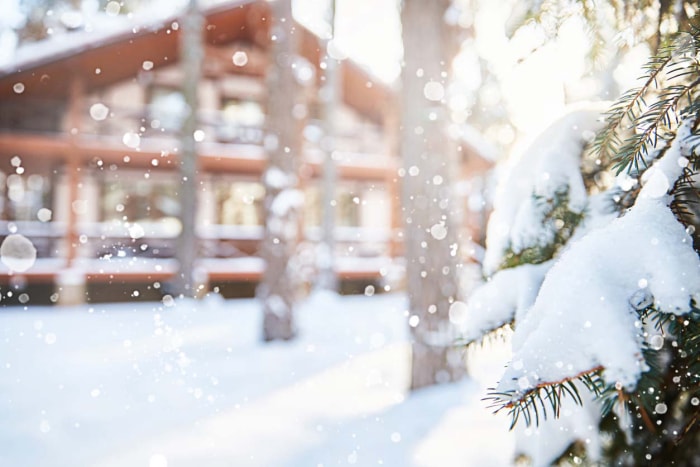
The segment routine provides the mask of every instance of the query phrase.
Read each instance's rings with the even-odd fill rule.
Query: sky
[[[477,10],[456,9],[459,24],[474,27],[474,40],[459,53],[453,65],[453,73],[459,83],[448,97],[453,109],[467,106],[473,99],[473,94],[484,90],[477,55],[486,60],[492,72],[499,77],[504,102],[517,132],[520,136],[538,133],[562,112],[570,101],[595,95],[596,89],[590,88],[591,80],[587,80],[586,53],[589,46],[589,33],[582,22],[573,18],[564,22],[556,40],[547,37],[540,27],[524,27],[510,40],[506,33],[506,25],[513,14],[513,2],[503,1],[470,2],[479,6]],[[400,16],[397,0],[337,0],[337,44],[354,60],[368,67],[372,73],[384,81],[391,82],[399,78],[402,53]],[[298,20],[320,34],[328,34],[327,12],[331,0],[294,0],[294,13]],[[636,70],[638,63],[631,67]]]
[[[387,82],[395,80],[400,72],[400,61],[402,53],[400,20],[396,0],[336,0],[336,22],[337,28],[335,35],[339,48],[352,58],[369,68],[374,75]],[[331,0],[294,0],[294,15],[298,20],[320,35],[328,34],[329,30],[327,15]]]

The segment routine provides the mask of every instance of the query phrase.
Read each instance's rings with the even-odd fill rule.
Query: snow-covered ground
[[[367,297],[314,296],[298,311],[299,337],[292,342],[263,344],[260,340],[261,312],[255,300],[225,300],[212,296],[200,301],[96,305],[73,308],[4,308],[0,317],[0,466],[133,466],[156,467],[201,466],[319,466],[351,465],[368,466],[510,466],[514,442],[505,416],[493,416],[480,399],[499,376],[508,355],[497,346],[470,356],[472,378],[462,382],[408,393],[409,349],[404,296],[395,294]]]

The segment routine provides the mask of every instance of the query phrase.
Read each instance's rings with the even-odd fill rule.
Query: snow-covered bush
[[[504,326],[513,326],[513,357],[497,387],[488,395],[497,410],[508,409],[515,426],[519,419],[545,433],[541,440],[556,439],[559,451],[526,449],[536,464],[549,464],[564,454],[567,447],[577,440],[587,447],[590,462],[602,459],[616,465],[700,465],[700,267],[695,230],[699,223],[694,204],[700,200],[696,177],[700,167],[700,92],[699,31],[683,34],[649,63],[643,83],[625,94],[603,115],[594,108],[573,111],[552,125],[513,166],[494,202],[494,212],[489,222],[484,270],[489,279],[473,293],[467,307],[470,314],[466,340],[475,342]],[[579,420],[600,425],[601,434],[575,428]],[[575,409],[576,404],[590,407],[585,411]]]

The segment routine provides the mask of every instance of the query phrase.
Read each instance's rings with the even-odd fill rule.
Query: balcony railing
[[[53,221],[45,222],[30,221],[18,222],[0,221],[0,240],[11,233],[19,233],[30,239],[37,250],[38,265],[27,272],[40,271],[44,274],[58,274],[72,255],[72,266],[83,270],[88,274],[104,275],[106,270],[126,273],[130,263],[138,271],[138,265],[146,265],[144,271],[155,271],[154,265],[160,265],[157,273],[170,274],[174,271],[173,262],[175,243],[179,228],[174,223],[152,222],[77,222],[72,229],[65,222]],[[82,154],[93,154],[97,164],[106,153],[114,160],[126,163],[127,158],[140,155],[148,166],[164,168],[178,146],[178,132],[162,122],[154,124],[153,109],[144,108],[111,107],[104,113],[91,111],[92,103],[84,108],[82,124],[72,144],[81,145]],[[225,119],[222,111],[199,111],[200,132],[195,135],[203,153],[222,159],[233,157],[241,161],[237,166],[249,168],[248,159],[255,160],[257,172],[264,166],[264,127],[238,124]],[[247,261],[259,265],[259,252],[263,235],[263,226],[214,225],[199,226],[197,233],[200,262],[217,271],[223,278],[225,270],[234,271]],[[387,259],[390,255],[391,233],[381,229],[357,227],[338,227],[335,232],[336,255],[343,264],[360,271],[358,264]],[[344,129],[333,140],[338,164],[354,167],[385,168],[389,166],[384,141],[376,131],[366,128],[364,132]],[[3,139],[0,147],[11,152],[14,144],[25,136],[47,142],[55,141],[64,144],[71,139],[71,132],[60,129],[62,122],[55,121],[55,132],[47,131],[48,126],[33,127],[31,117],[3,126],[4,118],[0,122],[0,131],[11,137]],[[319,166],[323,156],[318,132],[308,131],[305,135],[305,160]],[[320,229],[312,227],[305,231],[307,244],[314,245],[320,241]],[[0,274],[9,274],[8,269],[0,264]],[[165,156],[151,160],[151,153]],[[252,273],[259,274],[261,269],[257,265]],[[318,126],[318,122],[309,122],[310,126]],[[26,104],[30,109],[33,103],[27,100]],[[47,108],[45,100],[40,108]],[[76,242],[74,250],[69,242]],[[22,157],[28,161],[32,156]]]

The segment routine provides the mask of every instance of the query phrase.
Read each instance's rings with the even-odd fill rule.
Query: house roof
[[[154,69],[179,61],[179,40],[178,15],[170,15],[139,22],[120,17],[89,31],[74,31],[24,46],[19,49],[13,61],[0,66],[0,99],[18,97],[13,87],[17,82],[24,85],[22,97],[59,99],[67,97],[72,76],[79,74],[86,78],[85,85],[88,92],[137,77],[145,61],[152,61]],[[270,9],[266,2],[259,0],[230,0],[204,10],[205,24],[205,45],[218,46],[234,43],[244,43],[265,49],[269,42]],[[344,60],[341,67],[343,101],[372,120],[381,121],[386,107],[394,104],[393,93],[389,86],[373,78],[369,73],[353,62]],[[319,69],[323,41],[300,24],[297,29],[302,35],[301,54]],[[260,75],[261,67],[242,67],[239,72]]]

